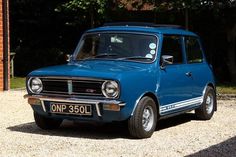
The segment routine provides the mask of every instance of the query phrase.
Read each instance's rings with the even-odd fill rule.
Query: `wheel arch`
[[[142,98],[146,96],[147,96],[153,99],[156,105],[157,109],[158,119],[160,116],[160,105],[159,101],[157,97],[154,93],[150,92],[145,92],[147,93],[142,94],[136,101],[135,105],[131,114],[132,117],[133,115],[133,114],[137,106],[137,105]]]
[[[205,95],[205,91],[207,87],[212,87],[215,92],[215,109],[213,110],[217,111],[217,100],[216,87],[214,83],[211,82],[207,83],[207,84],[204,89],[203,93],[203,97]]]
[[[212,87],[216,92],[216,88],[214,84],[212,83],[208,83],[207,86]]]

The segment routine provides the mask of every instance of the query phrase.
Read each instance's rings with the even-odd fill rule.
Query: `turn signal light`
[[[120,106],[116,104],[103,104],[103,109],[106,110],[116,111],[120,111]]]
[[[39,99],[35,98],[28,98],[28,103],[32,105],[41,105],[41,101]]]

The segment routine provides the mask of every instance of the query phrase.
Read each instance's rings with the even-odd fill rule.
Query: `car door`
[[[204,57],[200,42],[198,38],[193,36],[185,36],[184,39],[185,46],[186,58],[189,70],[190,71],[192,75],[191,76],[193,83],[192,90],[193,98],[200,98],[203,96],[203,92],[208,80],[209,80],[210,74],[209,66],[208,65],[204,59]]]
[[[192,85],[191,74],[185,61],[184,48],[183,43],[183,38],[182,36],[172,35],[163,35],[162,47],[161,52],[161,59],[163,55],[173,56],[173,64],[168,64],[161,68],[160,73],[160,78],[159,91],[158,95],[160,103],[160,114],[163,115],[170,114],[181,111],[186,109],[192,104],[194,100],[192,100]]]

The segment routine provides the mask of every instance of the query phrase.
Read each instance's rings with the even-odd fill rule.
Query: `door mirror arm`
[[[67,62],[71,62],[73,56],[69,54],[66,54],[66,60]]]
[[[161,57],[161,66],[160,67],[163,71],[165,69],[166,65],[173,64],[173,61],[174,57],[170,55],[164,55],[162,56]]]

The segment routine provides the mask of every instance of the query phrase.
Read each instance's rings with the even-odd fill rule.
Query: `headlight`
[[[119,86],[117,82],[113,81],[105,81],[102,86],[102,91],[103,95],[107,97],[108,98],[114,98],[118,97],[119,93]]]
[[[41,80],[38,78],[30,78],[28,81],[28,88],[30,91],[31,92],[35,94],[39,94],[43,89],[43,85]]]

